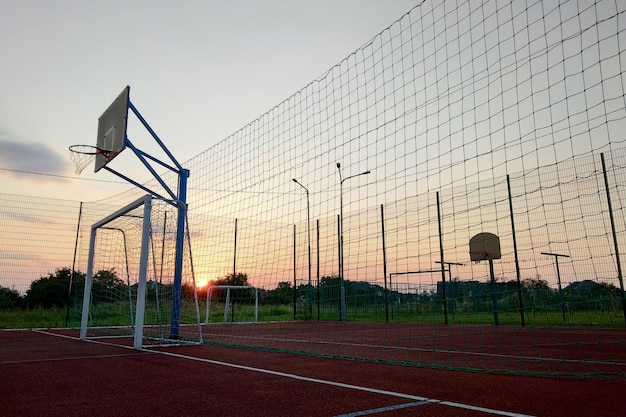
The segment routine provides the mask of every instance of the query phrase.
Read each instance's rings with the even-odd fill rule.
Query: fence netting
[[[225,139],[183,164],[191,172],[188,184],[188,238],[200,300],[209,284],[248,285],[259,289],[259,324],[235,326],[219,323],[205,325],[207,343],[444,368],[549,375],[625,375],[626,322],[620,252],[625,247],[626,125],[625,75],[626,50],[626,4],[618,0],[578,1],[423,1],[310,84]],[[9,261],[2,262],[2,286],[24,291],[36,276],[70,264],[75,227],[59,235],[68,254],[53,258],[45,245],[38,249],[47,262],[35,269],[14,240],[31,239],[33,251],[40,237],[27,234],[30,216],[45,219],[55,208],[70,204],[69,224],[78,219],[77,203],[40,201],[34,213],[23,206],[24,197],[3,195],[2,248]],[[86,264],[88,225],[141,195],[136,189],[95,202],[83,203],[77,250],[77,269]],[[470,262],[469,238],[483,231],[500,238],[501,257],[492,261]],[[232,304],[231,321],[251,316],[245,301]]]

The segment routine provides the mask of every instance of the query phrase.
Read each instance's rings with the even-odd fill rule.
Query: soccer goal
[[[147,195],[92,224],[90,236],[87,271],[84,284],[80,333],[80,339],[108,337],[132,337],[134,348],[202,342],[199,307],[188,232],[184,252],[184,275],[181,288],[174,289],[174,264],[176,256],[176,209],[170,204]],[[172,333],[172,323],[176,324],[176,332]]]
[[[205,324],[221,322],[222,323],[245,323],[258,322],[258,313],[259,309],[258,294],[258,289],[251,286],[236,286],[220,285],[207,287],[206,304]]]

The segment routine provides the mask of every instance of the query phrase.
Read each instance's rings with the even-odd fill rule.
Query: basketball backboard
[[[95,172],[97,172],[107,164],[125,148],[126,133],[128,113],[129,93],[130,88],[128,85],[102,114],[98,120],[98,134],[96,144],[98,148],[108,152],[106,155],[101,153],[96,154],[95,165]]]
[[[501,259],[501,254],[500,241],[498,236],[494,234],[486,232],[482,232],[472,237],[469,242],[471,261],[477,262],[485,260]]]

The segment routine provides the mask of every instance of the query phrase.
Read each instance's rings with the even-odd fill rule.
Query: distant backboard
[[[96,144],[97,147],[110,153],[106,156],[100,153],[96,154],[95,161],[95,172],[97,172],[112,160],[116,156],[125,149],[125,144],[128,114],[129,92],[130,88],[128,85],[115,100],[110,105],[98,119],[98,134]]]
[[[494,234],[486,232],[482,232],[472,237],[469,242],[470,254],[471,261],[478,262],[484,260],[500,259],[501,257],[500,241],[498,236]]]

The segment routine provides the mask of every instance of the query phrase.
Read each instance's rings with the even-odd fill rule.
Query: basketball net
[[[91,163],[97,154],[101,153],[106,156],[106,151],[103,151],[96,147],[91,145],[74,145],[69,147],[70,155],[70,159],[74,162],[75,166],[75,172],[77,175],[81,174],[84,169]]]

